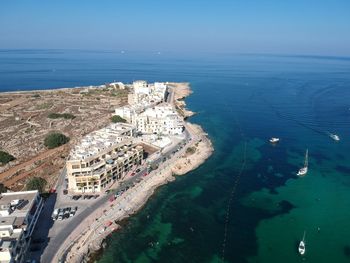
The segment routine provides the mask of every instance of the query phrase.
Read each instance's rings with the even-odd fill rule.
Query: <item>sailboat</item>
[[[340,140],[340,137],[338,135],[330,133],[329,135],[333,140],[338,141]]]
[[[268,141],[271,141],[269,142],[273,144],[279,142],[280,139],[275,137],[273,137]]]
[[[307,174],[308,170],[308,150],[307,148],[305,158],[304,167],[300,168],[297,174],[299,176],[303,176]]]
[[[305,243],[305,230],[304,232],[303,238],[300,242],[299,245],[298,250],[301,255],[304,255],[306,250]]]

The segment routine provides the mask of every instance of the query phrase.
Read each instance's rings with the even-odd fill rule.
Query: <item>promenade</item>
[[[144,161],[135,175],[131,176],[132,170],[120,180],[107,187],[111,190],[107,192],[96,193],[96,199],[88,200],[82,199],[73,201],[72,196],[63,194],[63,190],[67,189],[66,172],[64,168],[56,184],[56,194],[49,197],[47,201],[40,219],[42,226],[36,230],[35,235],[36,240],[46,240],[40,246],[40,250],[31,253],[33,258],[42,262],[82,262],[90,253],[99,249],[104,239],[111,233],[119,228],[118,222],[137,212],[143,206],[158,187],[176,179],[173,175],[182,175],[196,168],[201,164],[212,154],[213,146],[200,126],[186,122],[184,122],[185,132],[170,145],[153,155],[151,163]],[[185,111],[183,99],[191,93],[187,83],[172,83],[169,89],[168,102],[181,107],[182,111]],[[70,218],[60,221],[52,221],[50,217],[55,208],[70,207],[78,207],[76,215]],[[152,165],[158,168],[148,173]],[[189,154],[188,148],[196,149]],[[116,193],[122,193],[115,197]]]
[[[136,185],[125,192],[112,201],[107,201],[99,206],[89,218],[85,220],[73,231],[62,245],[56,254],[53,262],[81,262],[93,251],[100,249],[102,241],[111,233],[119,228],[117,222],[122,220],[137,212],[143,206],[158,187],[171,181],[175,180],[174,175],[180,175],[194,169],[204,162],[211,154],[213,150],[210,142],[199,126],[191,124],[187,124],[190,135],[190,139],[186,145],[178,152],[166,161],[160,164],[158,169],[152,172]],[[189,147],[196,147],[196,153],[188,157],[186,151]]]

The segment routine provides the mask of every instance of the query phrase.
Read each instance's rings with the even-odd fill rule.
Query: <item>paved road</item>
[[[45,226],[39,223],[41,228],[48,230],[43,233],[48,233],[48,231],[53,225],[51,216],[56,202],[56,207],[72,206],[79,203],[78,212],[74,217],[60,221],[56,221],[55,225],[59,225],[58,228],[57,234],[51,237],[46,244],[47,245],[41,257],[41,262],[52,262],[57,252],[63,243],[69,236],[74,229],[86,218],[90,216],[93,212],[110,199],[114,194],[116,192],[123,190],[127,187],[131,187],[138,180],[142,178],[148,171],[147,167],[142,167],[138,173],[125,179],[117,188],[112,190],[109,194],[102,194],[97,200],[83,200],[84,203],[73,201],[66,202],[62,199],[71,199],[67,196],[62,195],[64,187],[65,170],[61,175],[57,187],[57,203],[56,198],[46,205],[46,212],[42,214],[39,222],[48,222]],[[175,150],[180,149],[179,145],[175,145],[168,149],[167,152],[161,154],[151,163],[158,165],[163,162],[164,158],[168,158],[173,154]],[[187,136],[185,141],[188,141]],[[82,207],[84,204],[85,208]]]
[[[68,237],[72,232],[84,219],[88,217],[97,209],[102,205],[108,201],[114,194],[116,192],[123,190],[127,187],[132,185],[137,180],[141,178],[147,172],[147,168],[143,168],[139,173],[134,176],[126,179],[128,180],[121,183],[121,185],[112,191],[108,194],[103,194],[95,200],[74,201],[70,201],[70,204],[78,204],[78,213],[74,217],[66,219],[62,221],[55,221],[55,228],[57,225],[57,234],[48,239],[47,245],[41,257],[41,262],[52,262],[55,255],[63,243]],[[64,206],[62,201],[56,203],[56,199],[49,202],[51,203],[47,203],[46,212],[42,214],[39,222],[40,228],[44,229],[46,228],[50,229],[53,225],[53,221],[51,217],[55,204],[59,207],[67,206],[67,202]],[[67,196],[62,196],[62,185],[57,188],[58,198],[63,198],[65,197],[70,198]],[[42,225],[43,222],[46,222],[46,225]],[[81,207],[84,205],[86,207]],[[48,233],[48,229],[46,232]]]
[[[116,192],[123,190],[127,187],[131,187],[136,181],[140,179],[148,172],[148,168],[142,167],[140,172],[134,176],[130,176],[123,182],[121,182],[119,186],[111,192],[107,194],[102,194],[97,200],[72,201],[69,196],[63,194],[63,190],[66,189],[66,181],[65,183],[66,169],[63,170],[56,184],[57,195],[52,195],[45,204],[44,210],[39,219],[38,224],[40,229],[37,230],[38,236],[47,237],[49,232],[50,228],[57,228],[53,235],[44,243],[45,249],[40,260],[42,262],[52,262],[57,252],[59,251],[62,244],[84,219],[88,217],[111,198],[114,194]],[[78,212],[74,217],[61,221],[54,222],[51,218],[55,205],[58,207],[73,206],[78,205]],[[185,139],[179,144],[169,148],[165,152],[161,152],[159,156],[151,163],[155,165],[159,165],[167,159],[168,159],[177,151],[181,150],[185,144],[191,140],[191,134],[185,129]],[[167,100],[172,103],[174,98],[174,94],[171,89]]]

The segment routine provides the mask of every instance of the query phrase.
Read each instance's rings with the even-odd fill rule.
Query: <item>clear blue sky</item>
[[[0,0],[0,48],[58,48],[131,50],[154,51],[201,51],[243,53],[272,53],[295,54],[350,55],[350,0],[211,0],[122,0],[59,0],[55,1],[47,0]]]

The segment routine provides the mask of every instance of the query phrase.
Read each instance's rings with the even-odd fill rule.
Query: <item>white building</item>
[[[43,203],[38,191],[26,191],[22,192],[18,192],[2,193],[0,196],[0,263],[11,263],[24,262],[31,240],[31,236],[43,206]]]
[[[140,94],[149,95],[151,91],[151,87],[147,84],[147,82],[142,80],[138,80],[133,82],[134,94]]]
[[[133,143],[134,128],[131,124],[116,123],[89,134],[82,139],[80,144],[71,151],[69,159],[66,164],[68,183],[68,190],[72,192],[100,192],[117,180],[123,178],[127,172],[141,163],[143,156],[143,147]]]
[[[129,122],[131,122],[132,117],[135,113],[135,111],[132,107],[128,106],[124,106],[122,107],[116,108],[115,111],[115,115],[117,115],[123,118]]]
[[[125,85],[121,82],[113,82],[109,84],[111,86],[116,89],[119,89],[124,90],[125,89]]]
[[[172,106],[172,105],[165,103],[160,104],[154,107],[146,109],[145,111],[137,115],[132,115],[132,122],[135,126],[137,131],[146,134],[153,134],[174,135],[178,135],[182,134],[184,127],[183,121],[181,118]]]
[[[157,82],[153,84],[149,84],[145,81],[135,81],[133,84],[134,93],[128,95],[128,102],[134,109],[143,110],[148,107],[152,107],[160,103],[165,101],[167,94],[167,87],[165,83]]]

